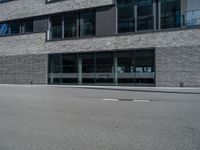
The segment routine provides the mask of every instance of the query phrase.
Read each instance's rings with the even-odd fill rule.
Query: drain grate
[[[134,101],[134,99],[118,99],[118,101]]]
[[[109,98],[104,98],[101,100],[106,101],[125,101],[132,102],[130,101],[137,102],[151,102],[151,100],[139,99],[123,99]]]

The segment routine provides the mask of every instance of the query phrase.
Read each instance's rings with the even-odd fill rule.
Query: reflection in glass
[[[113,79],[114,69],[113,62],[114,52],[106,52],[104,53],[96,53],[96,82],[99,83],[113,83]]]
[[[118,12],[118,33],[129,32],[134,32],[135,30],[135,25],[134,8],[134,0],[117,0]]]
[[[151,0],[137,0],[137,30],[152,30],[153,28],[153,1]]]
[[[15,22],[10,23],[10,34],[12,35],[21,33],[20,32],[20,22],[17,21]]]
[[[52,35],[52,39],[61,39],[62,37],[62,16],[55,16],[51,18],[51,27]]]
[[[80,16],[80,35],[81,37],[88,36],[94,36],[95,34],[95,12],[93,11],[89,12],[81,13]]]
[[[62,68],[64,75],[65,76],[62,76],[63,83],[78,83],[78,75],[77,77],[78,73],[77,75],[78,71],[77,60],[77,55],[75,54],[63,54],[62,57]]]
[[[90,53],[92,54],[83,54],[79,56],[82,58],[82,74],[83,72],[82,78],[82,82],[85,83],[94,83],[95,81],[95,59],[94,55],[95,57],[94,53]]]
[[[120,85],[125,85],[148,86],[154,86],[155,81],[154,58],[154,50],[125,50],[123,51],[95,52],[75,54],[53,54],[49,55],[49,84],[56,84],[58,83],[63,84],[82,84],[80,83],[87,84],[107,84],[112,85],[116,83]]]
[[[136,74],[135,76],[136,80],[135,78],[136,85],[143,85],[154,84],[154,51],[152,50],[139,50],[135,51],[135,70]]]
[[[2,23],[4,24],[0,24],[0,36],[4,36],[9,34],[9,24],[7,23]]]
[[[134,83],[134,51],[126,51],[124,52],[116,52],[117,59],[118,65],[117,64],[118,79],[118,83],[120,84],[124,83],[122,84],[130,84]]]
[[[64,31],[65,29],[64,33],[64,37],[67,38],[77,37],[77,14],[75,13],[69,13],[65,15],[64,18]]]
[[[23,29],[22,28],[23,33],[29,33],[33,32],[33,20],[25,20],[27,21],[23,21],[22,27]]]
[[[161,29],[172,28],[180,27],[181,22],[180,7],[180,0],[161,0]]]

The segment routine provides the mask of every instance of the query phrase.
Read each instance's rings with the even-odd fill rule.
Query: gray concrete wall
[[[113,4],[113,0],[68,0],[52,3],[50,3],[46,4],[46,0],[16,0],[9,2],[0,4],[0,21],[5,20],[10,20],[14,19],[30,17],[34,16],[38,16],[48,14],[61,12],[88,8],[109,5]]]
[[[10,56],[0,57],[0,84],[30,84],[31,82],[34,84],[47,84],[47,67],[48,59],[47,55],[22,55],[20,56]]]

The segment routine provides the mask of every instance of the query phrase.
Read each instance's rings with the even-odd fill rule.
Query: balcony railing
[[[190,27],[195,26],[200,26],[200,9],[196,10],[192,10],[188,11],[182,13],[182,26]]]

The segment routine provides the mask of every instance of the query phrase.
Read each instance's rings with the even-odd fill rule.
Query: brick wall
[[[19,56],[6,56],[0,57],[0,84],[30,84],[31,82],[34,84],[47,84],[47,67],[48,59],[47,55],[21,55]]]
[[[0,21],[5,20],[10,20],[14,19],[30,17],[34,16],[38,16],[48,14],[61,12],[88,8],[102,6],[113,4],[113,0],[68,0],[52,3],[46,4],[46,0],[15,0],[13,1],[1,4],[0,5]]]
[[[184,86],[189,87],[200,87],[200,46],[185,46],[181,47],[177,47],[157,48],[156,51],[156,86],[169,86],[176,87],[180,86],[180,82],[184,83]]]
[[[32,34],[16,36],[4,37],[0,37],[0,61],[5,63],[1,63],[0,76],[1,74],[1,83],[18,83],[20,77],[27,80],[23,82],[29,83],[35,78],[35,80],[38,80],[37,83],[46,83],[47,65],[46,54],[53,53],[83,52],[95,51],[116,50],[132,49],[155,48],[156,50],[156,86],[180,86],[180,82],[184,82],[185,86],[200,87],[199,79],[200,75],[200,42],[200,29],[189,29],[185,30],[180,30],[139,34],[106,37],[96,38],[90,38],[74,40],[67,40],[51,42],[46,42],[45,33]],[[23,57],[28,58],[23,61],[28,63],[28,68],[34,67],[38,65],[36,60],[33,59],[29,61],[29,56],[34,56],[41,57],[40,61],[41,68],[40,68],[43,73],[38,75],[38,79],[36,79],[37,74],[35,71],[34,75],[30,74],[24,77],[22,73],[18,75],[17,70],[20,68],[14,64],[18,62],[22,64],[19,58]],[[13,68],[10,71],[15,70],[14,75],[8,73],[6,75],[4,70],[7,68]],[[9,61],[11,58],[15,60],[14,63],[10,63],[9,62],[10,66],[6,66],[5,60]]]

